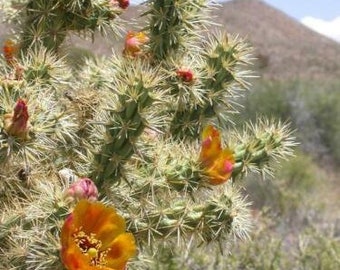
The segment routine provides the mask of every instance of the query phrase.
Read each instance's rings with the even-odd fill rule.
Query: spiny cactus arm
[[[1,204],[3,211],[0,217],[0,247],[4,252],[0,254],[0,261],[12,267],[7,269],[15,269],[63,269],[59,256],[60,250],[59,232],[60,226],[67,215],[70,207],[69,203],[65,197],[65,190],[69,184],[67,181],[61,181],[54,175],[48,175],[48,177],[41,175],[37,176],[37,171],[35,171],[35,180],[40,179],[32,184],[30,189],[25,190],[25,197],[19,200],[13,197],[7,205]]]
[[[119,2],[106,0],[95,1],[91,0],[80,1],[76,0],[69,1],[59,0],[28,0],[18,3],[12,0],[12,6],[5,5],[10,13],[16,10],[17,20],[21,27],[20,40],[21,38],[20,50],[25,51],[30,48],[42,45],[48,49],[57,52],[69,31],[87,34],[93,34],[96,29],[104,33],[106,28],[110,28],[116,33],[120,32],[120,27],[111,22],[121,14],[126,7],[123,8],[119,6]]]
[[[193,204],[185,200],[177,200],[167,208],[163,207],[152,209],[152,204],[147,205],[148,207],[144,209],[139,213],[133,213],[127,217],[128,226],[129,230],[133,232],[141,246],[148,245],[152,245],[159,240],[171,242],[174,238],[176,243],[187,243],[188,239],[192,236],[196,239],[198,243],[220,242],[227,241],[232,233],[244,239],[247,236],[251,226],[251,221],[247,202],[241,197],[237,191],[228,186],[228,188],[221,188],[217,194],[210,193],[200,202]]]
[[[99,188],[107,181],[114,183],[120,180],[123,175],[123,164],[131,157],[135,150],[138,139],[146,127],[152,130],[164,129],[164,125],[166,120],[165,113],[162,107],[167,97],[167,90],[161,87],[164,77],[157,69],[151,67],[145,61],[138,59],[134,59],[137,61],[115,59],[113,64],[115,77],[110,87],[112,92],[111,98],[107,99],[107,116],[105,122],[105,134],[99,134],[94,128],[94,134],[100,142],[101,145],[95,154],[91,178],[96,181]]]
[[[192,68],[196,80],[195,84],[200,86],[196,89],[201,93],[200,104],[192,98],[187,102],[178,107],[174,115],[171,127],[171,133],[176,137],[183,139],[198,139],[201,130],[207,121],[217,121],[220,126],[225,128],[230,118],[230,114],[237,112],[237,99],[250,85],[247,79],[252,77],[251,72],[247,69],[251,62],[251,49],[247,43],[237,37],[233,37],[221,33],[210,36],[204,45],[203,51],[197,51],[199,63],[195,63]],[[195,107],[190,104],[197,104]]]
[[[207,23],[205,12],[208,6],[209,1],[203,0],[193,0],[189,1],[183,0],[159,0],[155,1],[146,1],[147,7],[149,8],[143,15],[149,18],[147,29],[150,35],[150,53],[155,60],[163,60],[172,54],[181,52],[186,50],[191,41],[197,37],[198,29],[202,30]]]
[[[0,160],[0,164],[4,165],[11,160],[16,163],[23,163],[23,167],[32,166],[54,160],[57,154],[61,154],[60,150],[66,145],[72,144],[76,144],[76,134],[77,126],[74,121],[74,117],[66,112],[61,103],[56,101],[53,96],[49,95],[46,96],[42,88],[34,87],[25,85],[19,89],[13,87],[9,93],[8,88],[0,88],[1,113],[0,114],[0,149],[1,155]],[[25,104],[20,111],[19,104]],[[16,98],[18,97],[25,97],[24,99]]]
[[[254,124],[249,124],[246,126],[242,135],[238,134],[238,139],[234,137],[234,141],[231,137],[228,143],[233,150],[234,148],[235,164],[232,175],[233,179],[237,180],[245,175],[250,171],[259,172],[264,175],[267,174],[272,174],[271,168],[270,164],[274,161],[278,161],[280,159],[286,159],[293,156],[293,149],[297,144],[293,135],[292,134],[293,132],[290,128],[288,123],[276,122],[266,119],[260,119]],[[236,139],[239,140],[238,145],[235,144]]]
[[[185,195],[191,195],[195,198],[195,191],[206,184],[205,178],[202,174],[202,170],[198,161],[198,154],[195,147],[186,145],[185,143],[181,143],[175,142],[170,139],[162,139],[160,135],[150,134],[144,134],[136,147],[141,150],[130,161],[125,164],[126,177],[128,181],[128,186],[130,197],[134,200],[143,200],[148,199],[152,201],[160,193],[172,193]],[[132,202],[128,201],[121,204],[127,205]],[[124,197],[121,201],[125,201]],[[113,194],[113,197],[118,196]]]

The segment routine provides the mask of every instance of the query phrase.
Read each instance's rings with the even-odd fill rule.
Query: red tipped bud
[[[110,3],[112,5],[116,5],[117,3],[119,7],[123,9],[126,9],[129,5],[129,0],[111,0]]]
[[[119,3],[119,7],[123,9],[126,9],[129,5],[129,0],[119,0],[118,3]]]
[[[180,69],[176,71],[178,77],[179,77],[185,82],[192,82],[194,78],[194,76],[193,72],[189,69]]]
[[[4,128],[6,132],[10,135],[26,140],[27,139],[29,139],[29,125],[28,118],[29,118],[27,105],[25,100],[21,99],[19,99],[16,104],[15,106],[12,114],[6,114],[4,117]]]

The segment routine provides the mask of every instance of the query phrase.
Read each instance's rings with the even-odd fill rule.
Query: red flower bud
[[[28,134],[29,130],[29,125],[28,118],[29,118],[27,105],[25,101],[23,99],[19,99],[16,104],[14,108],[14,110],[12,114],[6,114],[4,117],[4,128],[5,130],[8,134],[25,140],[29,138]]]
[[[118,0],[119,6],[120,8],[125,9],[129,6],[129,0]]]
[[[192,82],[194,78],[194,76],[193,72],[189,69],[180,69],[176,71],[178,77],[180,77],[183,81],[188,82]]]
[[[111,0],[110,3],[110,4],[114,5],[118,4],[119,7],[123,9],[126,9],[129,5],[129,0]]]

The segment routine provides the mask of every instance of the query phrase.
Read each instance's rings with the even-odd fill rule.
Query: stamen
[[[96,239],[95,234],[91,233],[92,234],[88,235],[83,231],[82,232],[82,228],[78,228],[73,235],[75,243],[79,248],[82,253],[86,256],[89,256],[91,259],[91,265],[94,266],[103,266],[107,264],[106,259],[106,257],[110,249],[102,250],[100,250],[102,243],[100,240]]]

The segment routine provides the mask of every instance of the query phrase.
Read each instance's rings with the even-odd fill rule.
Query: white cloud
[[[312,16],[308,16],[301,19],[301,22],[308,27],[319,33],[324,35],[337,41],[340,42],[340,16],[335,18],[335,19],[328,21],[317,18],[311,17]]]

